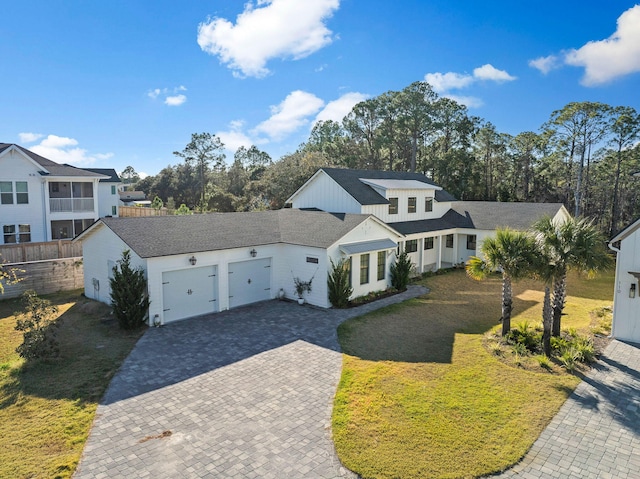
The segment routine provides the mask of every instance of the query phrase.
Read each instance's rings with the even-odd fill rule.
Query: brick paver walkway
[[[341,363],[336,328],[343,320],[425,293],[425,288],[412,286],[407,292],[350,310],[322,310],[285,302],[272,301],[150,329],[143,336],[114,378],[97,411],[93,427],[76,474],[75,479],[129,478],[328,478],[356,477],[339,464],[331,439],[330,423],[332,402],[340,375]]]
[[[640,347],[613,340],[601,358],[585,380],[579,385],[521,462],[509,470],[492,478],[542,479],[571,478],[579,479],[640,478]]]

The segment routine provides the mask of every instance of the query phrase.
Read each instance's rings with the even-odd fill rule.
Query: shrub
[[[529,322],[525,321],[518,324],[516,328],[512,329],[508,334],[506,339],[509,343],[522,345],[529,351],[533,353],[537,352],[541,348],[542,335],[541,331],[531,326]]]
[[[349,284],[349,277],[350,273],[347,260],[343,258],[336,265],[331,259],[331,270],[328,276],[328,292],[329,300],[335,308],[345,308],[348,306],[350,297],[353,292],[353,288]]]
[[[552,365],[551,361],[548,357],[543,354],[540,354],[535,356],[536,361],[537,361],[541,368],[545,369],[545,370],[549,371],[552,369]]]
[[[409,282],[410,273],[413,265],[406,251],[403,251],[397,258],[395,263],[390,267],[391,281],[392,286],[399,291],[405,291]]]
[[[577,360],[584,363],[592,363],[595,359],[595,349],[593,343],[591,339],[587,337],[580,336],[575,339],[573,343],[573,347],[576,353]]]
[[[51,304],[50,300],[39,298],[35,291],[29,290],[23,293],[22,298],[24,309],[23,313],[16,313],[17,319],[15,330],[23,332],[23,343],[16,348],[16,352],[23,358],[28,360],[51,359],[58,357],[60,352],[57,337],[57,330],[61,321],[55,318],[59,309]]]
[[[113,276],[110,280],[112,306],[120,327],[129,330],[136,329],[144,325],[144,322],[150,302],[147,293],[147,282],[144,275],[144,271],[140,268],[133,269],[130,264],[130,251],[126,250],[122,253],[122,257],[113,268]]]
[[[572,348],[569,348],[562,353],[559,357],[559,361],[566,370],[571,373],[575,371],[576,367],[577,355],[576,351]]]

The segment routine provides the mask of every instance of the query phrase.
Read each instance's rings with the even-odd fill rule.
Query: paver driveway
[[[336,328],[342,321],[388,304],[425,294],[426,288],[412,286],[407,292],[357,308],[346,310],[322,310],[286,302],[273,301],[149,329],[141,339],[114,378],[98,409],[93,427],[76,474],[75,479],[126,478],[334,478],[355,476],[341,466],[334,452],[330,428],[332,402],[340,375],[341,363]]]

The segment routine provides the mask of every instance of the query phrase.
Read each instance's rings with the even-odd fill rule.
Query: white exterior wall
[[[640,343],[640,293],[638,280],[628,272],[640,272],[640,228],[621,241],[620,252],[617,253],[616,274],[616,280],[614,294],[612,336],[618,339],[633,342]],[[636,285],[635,298],[629,298],[629,292],[632,284]]]
[[[101,226],[82,241],[83,251],[84,281],[84,290],[87,297],[106,303],[111,305],[109,280],[110,274],[110,265],[114,265],[122,256],[123,251],[130,249],[124,242],[107,227]],[[138,256],[135,252],[131,250],[131,265],[135,268],[140,267],[147,272],[147,262]],[[94,279],[98,281],[99,289],[94,288]]]
[[[118,190],[120,183],[112,182],[98,182],[98,190],[97,197],[99,205],[98,213],[100,217],[110,216],[119,216],[118,209],[120,203],[119,198]],[[112,206],[116,206],[116,214],[113,215],[112,210]],[[112,185],[115,189],[115,194],[111,193]]]
[[[328,301],[327,276],[330,266],[327,251],[323,248],[315,248],[297,245],[283,244],[281,248],[281,259],[278,265],[277,286],[274,292],[274,298],[281,287],[285,292],[285,297],[297,301],[297,294],[295,290],[294,278],[297,277],[304,282],[312,279],[311,292],[304,292],[304,301],[317,306],[327,308],[331,306]],[[307,262],[307,257],[319,259],[317,264]]]
[[[292,205],[293,208],[316,208],[330,212],[355,213],[361,213],[361,207],[359,203],[323,171],[311,181],[293,198]]]
[[[0,235],[2,234],[2,225],[8,225],[29,224],[31,229],[31,242],[40,242],[49,240],[46,230],[44,211],[43,188],[44,184],[41,176],[38,172],[40,168],[18,151],[13,150],[0,157],[0,181],[11,181],[14,192],[14,205],[0,205]],[[28,204],[15,204],[15,181],[28,181]],[[4,244],[4,237],[0,236],[0,244]]]
[[[370,251],[369,278],[369,283],[360,285],[360,254],[352,255],[351,270],[351,275],[353,291],[351,298],[365,295],[371,292],[385,290],[390,286],[390,267],[395,261],[395,248],[387,250],[386,260],[385,279],[381,280],[377,280],[377,255],[378,251]],[[393,234],[390,230],[371,219],[369,219],[350,232],[329,248],[327,250],[328,257],[332,259],[335,263],[346,256],[340,250],[339,245],[345,244],[388,239],[398,242],[400,237]],[[330,270],[330,264],[328,260],[325,275],[325,289],[326,287],[326,275]]]
[[[442,217],[451,207],[451,202],[438,203],[434,198],[435,190],[394,190],[390,189],[386,191],[386,199],[394,197],[398,197],[398,214],[389,214],[389,205],[366,205],[362,206],[362,214],[372,214],[387,223],[433,219]],[[408,213],[408,197],[416,197],[416,213]],[[429,212],[425,212],[425,198],[433,198],[433,211]],[[385,192],[377,190],[381,193]]]

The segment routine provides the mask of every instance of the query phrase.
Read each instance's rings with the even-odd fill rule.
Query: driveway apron
[[[424,294],[426,288],[411,286],[407,292],[349,310],[323,310],[287,302],[271,301],[149,329],[137,344],[112,381],[100,404],[75,479],[124,478],[326,478],[357,477],[342,466],[336,456],[331,437],[331,409],[341,369],[341,356],[335,328],[343,321],[381,307]]]

